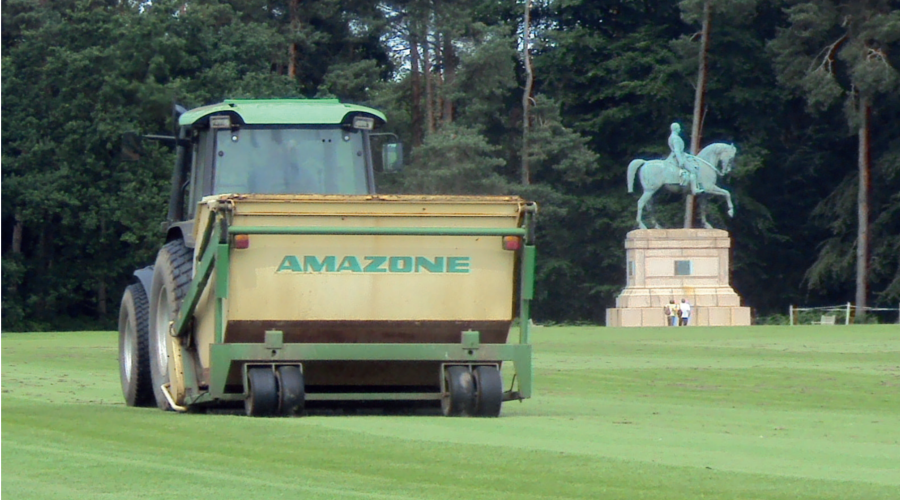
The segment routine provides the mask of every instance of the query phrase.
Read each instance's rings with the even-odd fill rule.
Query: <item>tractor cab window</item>
[[[196,134],[192,149],[193,156],[191,173],[183,187],[189,194],[185,199],[186,205],[184,213],[192,219],[197,205],[203,197],[212,194],[212,174],[210,166],[214,148],[213,135],[210,131],[205,130]]]
[[[364,194],[368,193],[367,158],[363,132],[338,128],[280,128],[244,127],[239,129],[220,129],[216,131],[215,175],[213,194],[237,193],[248,194]]]

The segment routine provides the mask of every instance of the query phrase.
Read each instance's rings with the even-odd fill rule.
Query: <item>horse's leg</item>
[[[643,223],[642,216],[643,210],[645,206],[650,200],[655,192],[656,191],[647,191],[645,190],[642,195],[639,199],[637,204],[638,208],[637,213],[637,220],[640,229],[647,229],[647,226]]]
[[[665,184],[664,173],[664,165],[655,160],[644,163],[638,174],[642,186],[644,191],[638,202],[638,216],[637,221],[641,229],[648,229],[643,220],[643,210],[645,206],[648,208],[655,228],[659,229],[661,228],[657,222],[653,213],[652,199],[655,193]]]
[[[648,207],[651,221],[655,229],[664,229],[658,222],[655,216],[655,205],[652,200],[648,203]]]
[[[707,209],[708,197],[700,195],[699,199],[700,211],[700,219],[702,224],[704,228],[709,229],[715,229],[708,221],[706,217],[707,215]]]
[[[734,208],[731,197],[730,192],[717,186],[715,186],[706,189],[706,193],[710,195],[714,195],[723,196],[726,200],[728,208],[728,212],[729,217],[733,217],[734,213]]]

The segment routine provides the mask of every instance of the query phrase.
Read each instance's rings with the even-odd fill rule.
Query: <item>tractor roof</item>
[[[338,125],[344,123],[350,114],[361,114],[370,115],[382,123],[386,122],[386,117],[379,111],[363,106],[342,103],[336,99],[261,99],[259,100],[226,100],[221,103],[196,108],[182,114],[179,119],[179,126],[191,126],[211,115],[225,113],[237,116],[244,124],[253,125]]]

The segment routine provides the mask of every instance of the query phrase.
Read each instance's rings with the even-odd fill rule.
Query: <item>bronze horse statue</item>
[[[642,219],[643,209],[660,188],[665,187],[670,191],[690,194],[690,186],[685,180],[684,171],[676,165],[675,160],[671,158],[663,160],[633,160],[629,165],[627,171],[628,193],[633,192],[635,175],[639,173],[640,181],[644,192],[638,201],[637,221],[641,229],[648,229]],[[704,189],[700,197],[700,217],[704,228],[712,229],[706,218],[706,197],[702,195],[715,195],[725,197],[728,207],[728,215],[733,218],[734,208],[730,193],[716,184],[719,177],[726,175],[733,169],[736,152],[735,146],[721,143],[707,145],[696,157],[687,155],[688,161],[697,162],[697,181]],[[652,221],[656,228],[660,228],[654,217]]]

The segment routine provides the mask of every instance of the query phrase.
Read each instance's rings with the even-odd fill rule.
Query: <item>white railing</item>
[[[798,307],[790,304],[788,314],[790,325],[797,325],[802,324],[800,317],[800,312],[820,312],[821,315],[818,320],[811,320],[809,324],[824,324],[832,325],[842,323],[846,325],[852,324],[859,308],[850,302],[842,305],[810,307]],[[900,303],[897,308],[871,307],[861,308],[866,312],[897,312],[897,322],[900,323]]]

